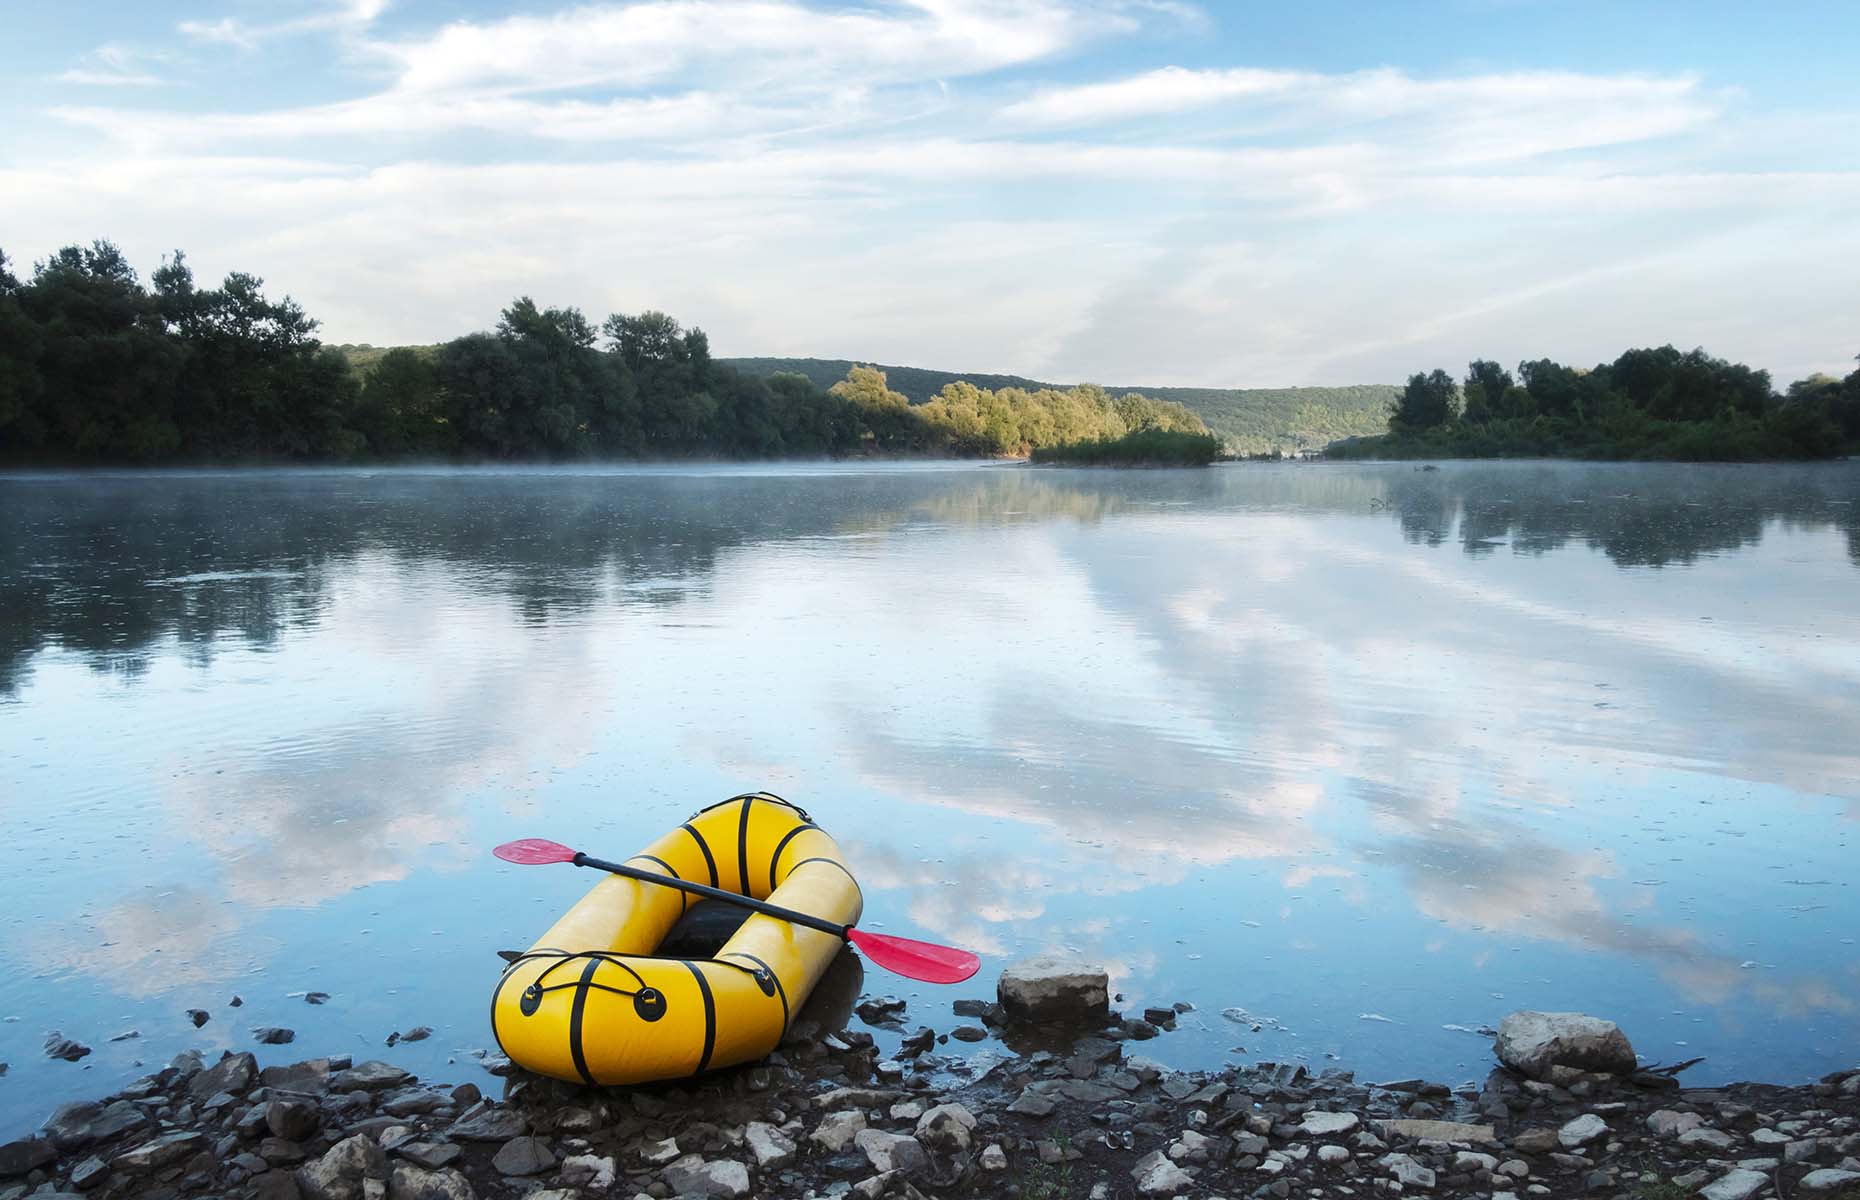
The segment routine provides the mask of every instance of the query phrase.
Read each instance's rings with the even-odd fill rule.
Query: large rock
[[[1770,1184],[1770,1178],[1762,1172],[1745,1169],[1736,1169],[1703,1188],[1699,1193],[1703,1200],[1748,1200]]]
[[[1448,1121],[1407,1118],[1382,1120],[1378,1123],[1386,1136],[1476,1144],[1497,1143],[1496,1131],[1489,1126]],[[1554,1145],[1555,1137],[1554,1132],[1549,1132],[1550,1140]]]
[[[503,1175],[520,1177],[540,1174],[554,1167],[556,1160],[548,1144],[544,1139],[532,1136],[521,1136],[508,1142],[497,1151],[493,1159],[493,1167]]]
[[[560,1173],[561,1182],[572,1187],[584,1187],[602,1194],[611,1188],[617,1174],[617,1164],[615,1158],[584,1154],[564,1158]]]
[[[934,1151],[945,1154],[954,1154],[971,1149],[972,1133],[977,1123],[976,1118],[966,1107],[952,1102],[935,1106],[922,1114],[915,1124],[915,1136],[920,1143]]]
[[[1647,1128],[1657,1136],[1665,1138],[1675,1138],[1702,1125],[1702,1119],[1697,1113],[1666,1109],[1662,1109],[1649,1114],[1646,1120]]]
[[[188,1085],[189,1095],[197,1101],[207,1099],[223,1091],[240,1097],[253,1086],[258,1076],[256,1060],[250,1052],[226,1055],[219,1063],[193,1076]]]
[[[1347,1112],[1339,1113],[1313,1110],[1304,1114],[1300,1128],[1303,1133],[1313,1136],[1337,1136],[1353,1132],[1358,1128],[1360,1121],[1356,1114]]]
[[[734,1200],[749,1195],[750,1180],[745,1164],[730,1160],[704,1161],[698,1154],[689,1154],[666,1167],[662,1174],[663,1181],[678,1196],[694,1195],[724,1197]]]
[[[477,1200],[475,1191],[465,1176],[455,1170],[429,1170],[406,1164],[396,1164],[389,1179],[388,1200]]]
[[[1547,1013],[1521,1010],[1508,1015],[1501,1021],[1494,1047],[1500,1062],[1534,1079],[1545,1080],[1556,1066],[1612,1074],[1632,1074],[1637,1068],[1637,1059],[1629,1041],[1615,1023],[1578,1013]]]
[[[521,1135],[527,1131],[528,1123],[524,1116],[516,1111],[487,1102],[481,1102],[448,1128],[447,1133],[455,1141],[504,1142]]]
[[[159,1136],[119,1155],[112,1160],[111,1166],[116,1170],[128,1173],[153,1171],[185,1158],[206,1147],[206,1137],[197,1131],[176,1131]]]
[[[366,1179],[387,1180],[388,1173],[385,1153],[375,1141],[366,1135],[356,1134],[338,1143],[318,1159],[299,1168],[296,1178],[305,1200],[363,1200]]]
[[[43,1130],[63,1151],[77,1149],[97,1141],[107,1140],[147,1123],[148,1117],[130,1101],[120,1100],[107,1106],[92,1102],[80,1102],[63,1105],[46,1121]]]
[[[332,1074],[329,1079],[329,1086],[333,1091],[343,1092],[359,1090],[377,1091],[400,1087],[411,1082],[413,1077],[409,1071],[375,1059]]]
[[[863,1111],[834,1112],[823,1118],[810,1136],[811,1140],[832,1153],[840,1152],[862,1131],[867,1128],[867,1120]]]
[[[1152,1152],[1139,1161],[1132,1170],[1131,1174],[1138,1192],[1145,1196],[1164,1195],[1173,1195],[1192,1186],[1193,1178],[1188,1172],[1171,1161],[1162,1150]]]
[[[0,1179],[22,1176],[55,1161],[58,1156],[57,1147],[51,1139],[40,1137],[29,1137],[0,1145]]]
[[[1607,1132],[1608,1127],[1601,1117],[1591,1112],[1577,1117],[1563,1125],[1558,1131],[1558,1139],[1561,1146],[1566,1149],[1576,1149],[1598,1138]]]
[[[773,1125],[766,1122],[756,1121],[746,1124],[744,1131],[745,1142],[755,1158],[758,1167],[765,1170],[784,1166],[795,1157],[797,1148],[794,1142]]]
[[[998,1000],[1009,1016],[1023,1021],[1074,1021],[1102,1019],[1108,1011],[1108,973],[1102,968],[1072,957],[1055,954],[1044,954],[1012,964],[1004,970],[998,982]]]
[[[1436,1183],[1436,1172],[1422,1165],[1410,1155],[1399,1153],[1386,1154],[1377,1161],[1394,1179],[1405,1187],[1432,1190]]]
[[[1831,1168],[1824,1168],[1811,1171],[1798,1182],[1798,1186],[1804,1191],[1813,1192],[1826,1192],[1844,1188],[1860,1183],[1860,1172]]]
[[[282,1098],[267,1102],[264,1111],[265,1123],[272,1135],[282,1139],[301,1142],[313,1135],[321,1124],[321,1110],[317,1105],[301,1099]]]
[[[853,1139],[857,1147],[863,1152],[874,1169],[881,1173],[900,1171],[908,1173],[919,1171],[928,1166],[928,1156],[922,1145],[912,1136],[868,1128],[858,1132]]]

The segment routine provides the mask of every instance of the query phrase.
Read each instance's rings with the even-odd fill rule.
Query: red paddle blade
[[[537,865],[572,862],[577,852],[559,843],[540,838],[526,838],[499,845],[493,851],[495,856],[506,861],[522,865]]]
[[[980,963],[978,956],[966,950],[852,928],[847,931],[848,940],[876,964],[896,974],[928,983],[949,984],[963,982],[977,973]]]

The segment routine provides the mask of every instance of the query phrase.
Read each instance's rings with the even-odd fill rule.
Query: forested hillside
[[[1389,404],[1401,393],[1397,386],[1376,384],[1351,386],[1244,389],[1108,386],[1103,390],[1114,396],[1133,393],[1178,402],[1197,414],[1232,452],[1246,454],[1320,448],[1334,439],[1383,432]],[[879,364],[891,387],[917,404],[928,400],[951,382],[964,381],[988,389],[1018,388],[1033,391],[1058,386],[1011,375],[961,373]],[[799,358],[730,358],[721,360],[748,374],[768,377],[780,373],[801,374],[826,388],[856,365],[850,360]]]
[[[290,298],[273,299],[256,276],[233,272],[217,287],[200,287],[178,251],[144,282],[115,245],[64,247],[20,279],[0,254],[0,462],[26,464],[387,460],[417,458],[472,461],[882,454],[1012,456],[1072,442],[1114,442],[1136,432],[1207,434],[1201,420],[1177,404],[1095,389],[984,388],[953,381],[924,403],[913,404],[877,370],[854,368],[828,387],[797,374],[751,375],[712,360],[706,335],[663,313],[613,314],[597,323],[574,307],[544,308],[525,295],[504,308],[494,329],[420,347],[324,346],[314,334],[318,323]]]

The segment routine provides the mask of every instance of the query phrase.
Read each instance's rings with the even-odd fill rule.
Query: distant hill
[[[393,349],[410,349],[428,359],[438,351],[440,345],[380,346],[364,343],[344,343],[331,347],[346,356],[351,367],[359,376],[366,377],[386,354]]]
[[[1350,386],[1249,389],[1128,386],[1106,386],[1113,396],[1136,391],[1156,399],[1178,401],[1193,410],[1232,448],[1244,453],[1318,448],[1337,438],[1385,433],[1388,405],[1401,391],[1394,385],[1371,384]],[[1065,386],[1012,375],[952,372],[919,368],[811,358],[731,358],[720,360],[749,375],[768,376],[780,373],[802,374],[823,388],[842,380],[853,365],[872,365],[885,372],[890,387],[917,403],[927,401],[949,383],[963,381],[991,390],[1009,387],[1028,389]]]

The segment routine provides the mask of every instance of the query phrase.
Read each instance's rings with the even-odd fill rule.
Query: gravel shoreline
[[[63,1106],[37,1134],[0,1146],[0,1197],[255,1197],[261,1200],[561,1200],[595,1196],[878,1197],[1334,1197],[1404,1194],[1487,1197],[1594,1196],[1649,1200],[1827,1197],[1860,1200],[1860,1068],[1797,1087],[1743,1084],[1689,1090],[1674,1075],[1642,1069],[1624,1075],[1543,1063],[1554,1082],[1497,1065],[1480,1086],[1453,1088],[1420,1080],[1358,1082],[1350,1072],[1268,1064],[1204,1072],[1171,1070],[1142,1056],[1142,1041],[1168,1032],[1176,1014],[1166,1009],[1016,1031],[1050,1048],[969,1061],[944,1048],[1013,1019],[1001,1006],[966,1003],[951,1017],[904,1035],[898,1055],[884,1059],[869,1033],[799,1022],[785,1047],[763,1062],[676,1085],[623,1089],[581,1088],[527,1074],[494,1055],[461,1065],[463,1083],[425,1082],[390,1064],[328,1057],[264,1066],[246,1052],[209,1064],[194,1052],[103,1100]],[[903,1002],[868,998],[857,1007],[864,1023],[902,1029]]]

